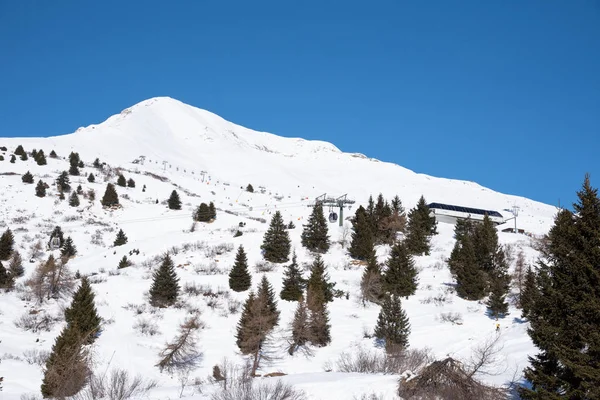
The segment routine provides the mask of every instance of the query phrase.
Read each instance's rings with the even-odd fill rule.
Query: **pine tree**
[[[101,318],[99,317],[96,309],[94,300],[95,296],[88,279],[84,276],[81,280],[81,284],[77,291],[73,294],[73,299],[70,306],[65,309],[65,321],[69,324],[74,324],[79,330],[80,336],[87,339],[86,343],[90,344],[95,340],[96,336],[100,329]]]
[[[84,168],[84,163],[81,159],[78,164],[79,169],[80,168]]]
[[[288,352],[292,356],[297,348],[305,346],[311,341],[312,337],[309,323],[310,313],[303,297],[300,297],[290,326],[290,346]]]
[[[40,150],[37,154],[35,158],[36,163],[41,166],[42,165],[47,165],[47,161],[43,150]]]
[[[430,215],[430,210],[425,201],[424,197],[421,196],[415,208],[411,209],[408,216],[408,221],[406,242],[411,253],[415,255],[429,255],[430,249],[430,238],[437,233],[437,224],[434,216]]]
[[[33,176],[28,170],[22,177],[22,181],[23,183],[27,183],[32,184],[34,181]]]
[[[246,191],[252,193],[254,192],[254,189],[252,185],[250,184],[248,184],[246,188]]]
[[[16,162],[16,158],[14,154],[12,154],[10,158],[10,163],[14,163]]]
[[[354,231],[352,234],[352,239],[349,251],[351,257],[358,260],[366,260],[370,255],[374,241],[367,211],[360,205],[356,212],[352,222]]]
[[[375,204],[372,195],[370,195],[368,200],[368,204],[366,210],[367,217],[371,232],[375,237],[376,230],[375,209]]]
[[[159,268],[153,273],[153,282],[149,292],[150,298],[150,304],[155,307],[160,307],[162,308],[170,306],[174,304],[178,298],[179,290],[178,278],[172,261],[168,253],[164,258]]]
[[[210,220],[215,220],[216,218],[216,209],[214,203],[211,201],[209,204],[208,209],[209,207]]]
[[[26,161],[28,160],[28,156],[27,153],[22,153],[24,154],[21,154],[19,158],[21,159],[19,160]]]
[[[37,197],[45,197],[46,195],[46,187],[45,183],[41,180],[39,180],[37,184],[35,189],[35,193]]]
[[[57,187],[60,192],[68,192],[71,190],[70,181],[69,177],[66,171],[63,171],[59,176],[56,181],[56,183]]]
[[[323,296],[320,289],[309,285],[307,289],[307,307],[310,311],[308,323],[311,344],[315,346],[322,347],[328,345],[331,341],[331,335],[330,331],[331,327],[329,319],[329,313],[327,307],[327,301],[324,301]]]
[[[538,292],[536,280],[536,275],[534,270],[529,266],[525,274],[524,280],[523,289],[520,296],[520,305],[522,309],[522,318],[528,318],[530,311],[534,304]]]
[[[65,242],[64,235],[60,226],[56,226],[51,233],[49,238],[48,245],[49,248],[52,248],[52,244],[53,238],[57,238],[59,239],[59,243],[58,248],[62,248],[64,246]]]
[[[400,297],[393,295],[386,295],[383,301],[374,332],[375,337],[385,342],[386,351],[395,352],[408,347],[408,339],[410,332],[410,324],[407,316],[405,312],[402,308]]]
[[[268,316],[271,329],[278,325],[279,321],[280,313],[277,308],[277,303],[275,299],[275,293],[273,289],[265,275],[263,275],[258,287],[257,294],[256,296],[260,303],[263,304],[264,309],[261,311],[261,315]]]
[[[307,301],[309,308],[313,305],[321,303],[324,304],[333,301],[333,289],[335,284],[330,282],[329,274],[326,271],[326,267],[322,259],[320,254],[317,254],[311,268],[311,273],[307,282]]]
[[[14,242],[14,237],[12,231],[8,227],[0,237],[0,260],[8,260],[13,252]]]
[[[14,250],[11,258],[9,264],[8,269],[11,275],[15,278],[16,278],[20,277],[24,275],[24,269],[22,261],[22,258],[20,254],[17,250]]]
[[[385,292],[383,278],[381,268],[377,260],[374,248],[367,260],[367,264],[362,276],[360,285],[363,302],[368,301],[379,304],[382,300]]]
[[[125,255],[124,255],[122,259],[120,261],[118,265],[118,269],[122,269],[130,266],[130,265],[129,261]]]
[[[3,266],[2,262],[0,262],[0,288],[9,288],[13,286],[14,280],[12,276],[7,269]]]
[[[291,264],[286,267],[282,284],[282,289],[280,293],[281,300],[292,301],[299,301],[302,297],[304,289],[306,285],[306,280],[302,277],[302,273],[297,263],[296,253],[294,251]]]
[[[69,205],[72,207],[78,207],[80,204],[79,198],[77,194],[77,192],[72,192],[71,196],[69,198]]]
[[[21,155],[26,153],[22,145],[18,145],[16,149],[14,150],[13,154],[17,155]]]
[[[101,164],[99,158],[96,158],[93,163],[93,167],[99,169],[103,166]]]
[[[80,174],[80,173],[79,169],[77,165],[71,165],[69,168],[69,174],[75,176],[79,176]]]
[[[86,353],[83,346],[84,341],[80,335],[79,330],[75,324],[68,324],[56,339],[45,365],[45,372],[41,387],[41,393],[44,398],[63,398],[75,395],[85,384],[89,375],[89,371],[86,360]]]
[[[417,286],[417,272],[415,266],[414,261],[405,244],[396,244],[392,249],[390,257],[386,263],[387,267],[383,275],[383,286],[385,291],[397,296],[407,297],[415,293]]]
[[[242,292],[250,289],[251,285],[251,276],[248,270],[247,257],[245,252],[243,246],[239,245],[238,251],[236,255],[236,259],[234,265],[231,270],[229,276],[229,286],[231,290],[238,292]]]
[[[118,195],[115,188],[113,184],[109,183],[108,183],[103,197],[101,201],[101,204],[105,207],[109,207],[118,206],[119,204],[119,200]]]
[[[455,270],[457,284],[456,289],[458,296],[468,300],[480,300],[485,296],[487,284],[486,277],[484,273],[477,264],[474,247],[470,236],[466,236],[462,241],[458,257],[453,263],[456,265]]]
[[[77,250],[70,236],[65,239],[64,244],[61,249],[61,255],[62,257],[69,258],[73,257],[77,254]]]
[[[120,229],[113,244],[116,248],[116,246],[120,246],[126,244],[128,240],[127,236],[125,234],[122,229]]]
[[[330,244],[328,233],[328,227],[323,210],[323,205],[319,203],[315,205],[306,225],[301,235],[301,242],[304,247],[313,252],[325,253],[329,250]]]
[[[262,339],[259,337],[255,338],[252,336],[256,335],[256,332],[252,332],[251,325],[255,316],[254,310],[255,294],[251,291],[248,296],[248,297],[243,306],[239,321],[237,326],[236,343],[242,354],[247,354],[253,351]]]
[[[168,208],[171,209],[176,210],[180,210],[181,208],[181,202],[178,193],[174,190],[173,190],[168,200]]]
[[[557,214],[554,225],[547,236],[547,243],[538,262],[537,284],[539,290],[527,314],[530,324],[529,334],[540,353],[530,359],[531,365],[525,369],[525,378],[532,384],[531,389],[522,387],[521,396],[526,399],[600,399],[600,332],[600,288],[598,284],[600,277],[600,200],[597,189],[591,186],[589,175],[586,175],[581,189],[577,194],[578,200],[573,206],[574,213],[563,209]]]
[[[69,162],[70,166],[74,166],[76,167],[78,166],[80,161],[80,157],[78,153],[74,152],[71,152],[69,156]]]
[[[123,174],[119,174],[117,181],[117,185],[124,187],[126,187],[126,179]]]
[[[492,259],[492,271],[489,279],[490,295],[487,303],[488,311],[493,318],[503,318],[508,312],[508,304],[506,297],[510,288],[510,276],[508,273],[508,264],[506,261],[506,256],[504,250],[499,246],[497,246]]]
[[[474,226],[473,235],[473,239],[476,259],[479,266],[486,274],[493,274],[494,268],[494,257],[498,247],[498,240],[497,231],[493,223],[486,213],[484,216],[483,222]]]
[[[264,252],[263,256],[265,260],[276,263],[280,263],[287,262],[289,258],[290,248],[291,246],[288,232],[287,231],[280,212],[276,211],[271,221],[270,226],[265,234],[261,248]]]
[[[95,175],[94,177],[93,173],[90,173],[87,178],[88,182],[93,183],[95,182]]]
[[[209,206],[205,203],[201,203],[194,213],[194,220],[200,222],[209,222],[212,220],[211,213]]]
[[[56,150],[51,150],[51,153],[50,151],[49,157],[54,159],[58,158],[58,156],[56,152],[54,151]]]
[[[130,177],[127,181],[127,185],[128,187],[135,188],[135,181],[131,178]]]

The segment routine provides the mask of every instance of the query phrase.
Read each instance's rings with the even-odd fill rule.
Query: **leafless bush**
[[[12,218],[12,224],[23,224],[29,221],[31,217],[35,217],[35,214],[34,214],[30,216],[26,215],[20,215],[16,217]],[[22,211],[25,212],[25,210]]]
[[[44,366],[51,352],[37,349],[27,350],[27,351],[23,352],[23,356],[25,360],[28,364],[33,365]]]
[[[432,358],[429,349],[407,349],[396,352],[384,353],[370,351],[360,348],[353,354],[344,351],[339,357],[335,364],[338,371],[343,372],[371,373],[398,374],[407,370],[412,371],[418,371],[430,362]]]
[[[43,245],[42,243],[39,239],[38,241],[32,244],[30,248],[29,257],[31,259],[37,260],[44,256]]]
[[[198,286],[193,282],[186,282],[183,287],[183,292],[188,295],[191,296],[198,296],[203,293],[203,288],[199,286]]]
[[[93,276],[88,277],[90,284],[98,284],[103,283],[107,281],[107,279],[105,276],[99,275],[93,275]],[[102,273],[106,272],[101,269],[100,272]]]
[[[124,400],[134,398],[143,398],[147,392],[158,385],[154,380],[146,381],[140,374],[132,378],[126,370],[115,369],[111,371],[107,377],[105,374],[100,375],[96,374],[92,375],[87,386],[79,393],[73,397],[73,400]]]
[[[104,241],[103,240],[103,234],[102,230],[98,229],[97,229],[93,235],[92,233],[91,240],[91,244],[104,247],[105,245]]]
[[[450,304],[452,303],[452,299],[448,297],[443,293],[439,293],[435,296],[431,296],[427,298],[420,300],[421,304],[429,304],[433,303],[437,306],[442,306],[445,304]]]
[[[192,369],[196,367],[202,358],[202,353],[198,350],[196,334],[196,331],[204,327],[203,323],[196,317],[194,316],[187,319],[180,325],[178,336],[171,342],[166,344],[165,348],[159,353],[160,360],[157,364],[161,372],[165,370],[170,373],[186,369]]]
[[[14,323],[16,327],[21,329],[35,333],[42,331],[49,332],[56,323],[61,321],[61,318],[51,315],[44,311],[40,311],[32,310],[23,315],[18,319]]]
[[[462,325],[463,321],[463,319],[462,314],[461,314],[457,312],[447,312],[445,313],[441,313],[439,317],[440,321],[443,322],[449,322],[453,324]]]
[[[230,315],[232,314],[236,314],[239,312],[242,305],[242,304],[240,301],[232,299],[228,299],[227,309]]]
[[[206,248],[206,242],[202,241],[197,241],[195,242],[185,243],[181,245],[181,247],[184,252],[191,251],[197,251],[202,250]]]
[[[358,397],[354,396],[353,400],[385,400],[385,398],[383,395],[374,393],[370,393],[372,394],[362,394],[361,397]]]
[[[180,250],[181,249],[177,246],[175,245],[173,246],[167,250],[167,253],[173,255],[178,255]]]
[[[211,262],[207,265],[202,264],[194,266],[194,270],[197,274],[202,275],[220,275],[224,274],[224,270],[223,269],[219,267],[218,263],[214,262]]]
[[[133,329],[143,335],[148,336],[152,336],[156,335],[160,333],[158,325],[154,322],[150,320],[144,318],[140,318],[133,324]]]
[[[222,243],[222,244],[211,246],[205,249],[205,256],[208,258],[212,258],[216,256],[222,255],[230,252],[234,250],[234,245],[231,243]]]
[[[275,264],[269,262],[264,260],[261,260],[256,263],[254,267],[255,268],[255,272],[259,273],[270,272],[274,271],[275,267]]]
[[[127,305],[123,307],[125,309],[134,311],[135,314],[139,315],[143,314],[146,310],[146,304],[144,303],[140,304],[128,303]]]
[[[468,361],[465,362],[467,374],[471,377],[485,375],[483,376],[497,375],[506,371],[507,367],[500,369],[505,360],[502,356],[503,346],[500,340],[502,335],[496,335],[496,334],[486,338],[485,340],[473,348],[471,356]]]
[[[50,257],[44,262],[39,263],[35,270],[33,276],[25,283],[31,290],[38,302],[42,302],[51,298],[60,298],[68,295],[72,292],[74,285],[74,281],[71,273],[67,265],[68,259],[55,260],[51,254]]]
[[[65,222],[72,222],[77,221],[82,219],[82,216],[80,215],[68,215],[63,218],[64,223]]]

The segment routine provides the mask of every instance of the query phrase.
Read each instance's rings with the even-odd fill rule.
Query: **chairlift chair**
[[[329,222],[332,223],[336,222],[338,220],[338,216],[337,213],[333,212],[330,212],[329,217]]]
[[[52,250],[56,250],[56,249],[60,248],[60,238],[58,237],[52,237],[50,244],[50,246]]]

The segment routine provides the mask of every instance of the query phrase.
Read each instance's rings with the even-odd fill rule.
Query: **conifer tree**
[[[37,184],[35,189],[35,193],[37,197],[45,197],[46,195],[46,187],[45,183],[41,180],[39,180]]]
[[[302,296],[298,299],[298,303],[290,327],[290,346],[287,352],[291,355],[299,348],[305,346],[310,342],[312,337],[309,322],[310,313],[303,297]]]
[[[21,154],[19,158],[21,159],[19,160],[26,161],[28,160],[28,156],[27,153],[22,153],[24,154]]]
[[[330,331],[331,327],[329,319],[329,313],[327,307],[327,301],[323,298],[323,294],[320,288],[309,284],[307,288],[307,307],[310,311],[308,323],[311,344],[320,347],[328,345],[331,341],[331,335]]]
[[[353,230],[351,243],[349,251],[351,257],[358,260],[365,260],[370,256],[374,241],[367,211],[361,206],[359,206],[352,221],[353,225]]]
[[[126,187],[126,179],[123,174],[119,174],[117,181],[117,185],[124,187]]]
[[[265,234],[261,248],[264,252],[263,256],[265,260],[276,263],[282,263],[288,261],[291,246],[288,231],[287,231],[280,212],[276,211],[271,221],[270,226]]]
[[[129,261],[125,255],[124,255],[122,259],[120,260],[118,265],[118,269],[122,269],[130,266],[130,265]]]
[[[374,332],[374,336],[385,343],[386,350],[390,352],[395,352],[408,347],[408,337],[410,333],[410,324],[407,316],[405,312],[402,308],[400,297],[392,294],[386,295],[383,301]]]
[[[10,163],[14,163],[16,162],[16,158],[14,154],[12,154],[10,158]]]
[[[421,196],[415,208],[411,209],[408,216],[408,221],[406,242],[411,253],[415,255],[429,254],[430,250],[430,238],[437,233],[437,224],[434,216],[430,215],[430,210],[425,201],[424,197]]]
[[[83,189],[81,185],[78,185],[76,189],[76,193],[79,195],[82,195],[83,193]]]
[[[61,255],[62,257],[69,258],[73,257],[77,254],[77,250],[70,236],[65,239],[64,244],[61,249]]]
[[[302,296],[307,281],[302,277],[302,273],[297,263],[297,259],[295,251],[294,251],[291,264],[286,267],[282,284],[282,289],[280,293],[281,300],[292,301],[299,301]]]
[[[520,305],[522,309],[522,318],[528,318],[531,309],[535,301],[538,292],[536,280],[536,275],[534,270],[529,266],[525,274],[523,289],[520,296]]]
[[[246,188],[246,191],[252,193],[254,192],[254,189],[252,185],[250,184],[248,184]]]
[[[278,325],[280,313],[277,308],[277,303],[275,297],[275,293],[273,289],[265,275],[264,274],[259,284],[256,297],[260,302],[264,308],[260,313],[264,316],[268,316],[269,320],[268,322],[271,326],[271,329]]]
[[[99,169],[103,166],[101,164],[99,158],[96,158],[93,163],[93,167]]]
[[[28,170],[22,177],[22,181],[23,183],[27,183],[32,184],[34,181],[33,176]]]
[[[35,158],[36,163],[39,165],[47,165],[47,161],[43,150],[40,150],[37,154]]]
[[[369,222],[370,229],[373,235],[375,235],[376,231],[375,209],[375,204],[372,195],[370,195],[368,200],[368,204],[366,209],[368,224]]]
[[[78,164],[79,169],[80,168],[84,168],[84,163],[81,159]]]
[[[1,261],[0,264],[0,288],[9,288],[13,285],[14,281],[13,278],[9,272],[4,266]]]
[[[44,376],[41,387],[41,393],[44,398],[57,398],[61,399],[66,397],[73,396],[78,393],[85,384],[89,375],[89,370],[86,360],[86,353],[83,345],[84,341],[80,335],[79,330],[75,324],[68,324],[56,339],[45,365],[45,369]]]
[[[69,177],[66,171],[63,171],[59,176],[56,181],[57,189],[61,192],[68,192],[71,190],[70,181]]]
[[[127,185],[128,187],[135,188],[135,181],[131,178],[130,177],[127,181]]]
[[[487,304],[490,315],[494,318],[500,318],[505,316],[508,312],[508,304],[506,297],[510,288],[510,276],[508,273],[508,264],[506,261],[506,256],[503,248],[497,245],[494,251],[492,261],[492,269],[489,274],[489,283],[490,295]]]
[[[105,207],[109,207],[118,206],[119,204],[119,200],[118,195],[115,188],[113,184],[109,183],[108,182],[105,192],[101,201],[101,204]]]
[[[117,235],[113,244],[116,248],[116,246],[120,246],[126,244],[128,240],[127,236],[125,234],[121,228],[117,234]]]
[[[78,166],[80,162],[80,158],[79,154],[75,152],[71,152],[69,156],[69,162],[70,166],[73,166],[78,167]]]
[[[361,279],[361,293],[363,301],[370,301],[378,304],[382,301],[385,291],[381,268],[377,260],[375,250],[373,249],[370,256],[368,257],[366,266]]]
[[[71,165],[69,168],[69,174],[75,176],[79,176],[80,174],[80,173],[79,169],[77,165]]]
[[[14,237],[12,231],[8,227],[0,237],[0,260],[8,260],[13,252],[14,242]]]
[[[559,210],[554,225],[547,236],[547,244],[542,250],[542,256],[538,262],[537,286],[539,291],[529,309],[528,316],[530,324],[529,334],[540,353],[530,358],[531,365],[525,369],[525,377],[531,384],[531,388],[522,388],[521,395],[524,399],[600,399],[600,337],[598,333],[600,325],[600,290],[598,284],[600,273],[600,200],[597,189],[591,186],[589,175],[586,175],[581,189],[577,194],[577,201],[573,206],[573,211]]]
[[[36,159],[37,155],[37,151],[38,150],[34,149],[31,151],[31,155],[34,160]]]
[[[150,304],[155,307],[168,307],[174,304],[178,298],[179,290],[178,278],[172,260],[168,254],[164,256],[163,261],[158,269],[153,273],[153,282],[149,292],[150,298]]]
[[[383,286],[385,291],[397,296],[407,297],[415,293],[417,286],[417,272],[412,257],[404,243],[400,243],[395,245],[392,249],[390,257],[386,263],[387,267],[383,275]]]
[[[214,204],[211,200],[208,207],[211,221],[216,219],[216,209]]]
[[[90,173],[87,178],[88,182],[93,183],[95,182],[95,175],[94,177],[93,173]]]
[[[15,278],[16,278],[20,277],[24,275],[24,269],[22,261],[22,258],[20,254],[17,250],[14,250],[12,254],[12,258],[10,260],[9,264],[8,269],[11,275]]]
[[[473,233],[473,239],[476,259],[479,266],[486,274],[491,275],[495,269],[494,262],[494,258],[496,254],[498,246],[498,240],[497,231],[493,223],[486,213],[484,216],[483,222],[474,226]]]
[[[304,227],[301,237],[301,242],[304,247],[313,252],[325,253],[329,250],[330,244],[328,233],[328,228],[324,213],[322,204],[318,203],[313,207],[313,211],[309,217],[308,222]]]
[[[53,238],[57,238],[59,239],[59,243],[58,247],[61,248],[64,246],[65,242],[64,235],[60,226],[56,226],[51,233],[49,238],[48,245],[49,248],[52,248],[52,242]]]
[[[79,198],[77,194],[77,192],[72,192],[72,193],[69,198],[69,205],[72,207],[78,207],[80,204]]]
[[[236,255],[236,259],[233,267],[230,272],[229,277],[229,286],[231,290],[238,292],[247,291],[251,286],[251,276],[248,270],[247,257],[245,252],[243,246],[239,245],[238,251]]]
[[[20,155],[25,154],[25,151],[22,145],[18,145],[16,149],[15,149],[13,153],[16,155]]]
[[[195,221],[204,222],[209,222],[212,220],[211,216],[211,212],[209,206],[205,203],[201,203],[194,213],[194,219]]]
[[[56,150],[51,150],[51,153],[50,151],[49,157],[54,159],[58,158],[58,156],[56,152],[54,151]]]
[[[84,276],[81,280],[81,284],[77,291],[75,292],[70,306],[65,309],[65,321],[69,324],[74,324],[79,331],[81,337],[86,339],[86,343],[90,344],[95,340],[96,336],[100,329],[100,325],[101,319],[98,315],[94,300],[95,296],[88,279]]]
[[[168,200],[168,208],[171,209],[176,210],[180,210],[181,208],[181,202],[178,194],[177,191],[173,190]]]
[[[307,289],[310,293],[307,292],[307,303],[309,308],[320,303],[326,304],[325,303],[333,301],[333,289],[335,284],[330,282],[329,274],[326,271],[326,267],[322,259],[320,254],[317,254],[311,268],[311,273],[307,282]]]
[[[485,274],[477,264],[473,242],[470,236],[464,236],[458,257],[454,262],[454,266],[457,284],[456,289],[458,296],[468,300],[480,300],[485,296],[487,284]]]

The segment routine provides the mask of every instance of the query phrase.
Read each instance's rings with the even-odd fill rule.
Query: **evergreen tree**
[[[16,149],[15,149],[13,153],[16,155],[21,155],[26,153],[22,145],[18,145]]]
[[[204,222],[209,222],[212,220],[211,216],[211,212],[209,206],[205,203],[201,203],[194,213],[194,219],[195,221]]]
[[[77,194],[77,192],[72,192],[72,193],[69,198],[69,205],[72,207],[78,207],[80,204],[79,198]]]
[[[13,278],[7,269],[3,266],[2,262],[0,262],[0,288],[9,288],[13,286],[14,280]]]
[[[101,204],[105,207],[109,207],[118,206],[119,204],[119,200],[118,195],[115,188],[113,184],[109,183],[108,182],[105,192],[101,201]]]
[[[489,275],[493,274],[495,268],[494,263],[494,258],[496,254],[498,246],[498,240],[497,231],[493,223],[487,214],[484,217],[483,222],[474,226],[473,235],[473,239],[476,259],[479,266],[485,273]]]
[[[291,356],[297,348],[305,346],[310,342],[312,337],[309,322],[310,314],[304,298],[300,297],[298,300],[298,304],[296,308],[290,328],[291,334],[290,346],[288,352]]]
[[[248,184],[246,188],[246,191],[252,193],[254,192],[254,189],[252,185],[250,184]]]
[[[23,183],[27,183],[32,184],[34,181],[33,176],[28,170],[22,177],[22,181]]]
[[[276,263],[282,263],[288,261],[290,250],[290,242],[289,235],[287,231],[280,212],[276,211],[271,221],[269,228],[265,234],[261,248],[264,252],[264,256],[265,260]]]
[[[22,258],[20,254],[17,250],[14,250],[12,256],[10,260],[8,269],[11,275],[15,278],[20,277],[24,275],[24,269],[22,261]]]
[[[82,195],[83,193],[83,189],[81,185],[78,185],[76,189],[76,193],[79,195]]]
[[[70,166],[73,166],[78,167],[78,166],[80,162],[80,158],[79,154],[75,152],[71,152],[69,156],[69,160]]]
[[[87,178],[88,182],[93,183],[95,182],[95,175],[94,177],[93,173],[90,173]]]
[[[216,209],[214,203],[211,201],[209,204],[208,208],[209,208],[210,219],[213,220],[217,219],[216,218]]]
[[[242,292],[250,289],[251,285],[251,276],[248,270],[247,257],[245,252],[243,246],[239,245],[238,251],[236,255],[236,259],[233,267],[230,272],[229,277],[229,286],[231,290],[238,292]]]
[[[35,189],[35,193],[37,197],[45,197],[46,195],[46,187],[45,183],[41,180],[39,180],[37,184]]]
[[[40,150],[37,154],[35,158],[36,163],[39,165],[47,165],[47,161],[43,150]]]
[[[83,277],[79,288],[74,294],[71,304],[65,311],[65,321],[69,324],[74,324],[79,329],[80,337],[87,339],[86,343],[90,344],[95,340],[96,336],[100,329],[101,318],[99,317],[96,309],[94,300],[95,296],[88,279]]]
[[[16,162],[16,158],[14,154],[12,154],[10,159],[10,163],[14,163]]]
[[[368,200],[368,204],[366,209],[368,224],[369,222],[370,229],[373,235],[375,235],[376,231],[376,227],[375,208],[375,204],[372,195],[370,195]]]
[[[71,165],[69,168],[69,174],[75,176],[79,176],[80,174],[80,173],[79,169],[77,165]]]
[[[377,324],[374,331],[374,336],[380,340],[385,341],[386,350],[394,352],[408,347],[408,337],[410,333],[410,324],[407,316],[405,312],[402,308],[400,297],[392,294],[385,296],[380,312],[378,316]]]
[[[96,158],[93,163],[93,167],[99,169],[103,166],[101,164],[99,158]]]
[[[280,293],[281,300],[292,301],[299,301],[302,296],[307,281],[302,277],[302,273],[297,263],[296,253],[294,251],[291,264],[286,267],[282,284],[282,289]]]
[[[126,187],[126,179],[123,174],[119,174],[117,181],[117,185],[124,187]]]
[[[600,399],[600,337],[599,333],[600,321],[600,266],[600,200],[597,189],[592,187],[587,174],[578,195],[578,200],[573,206],[574,213],[563,209],[557,214],[554,225],[547,236],[547,244],[542,250],[542,256],[538,263],[537,284],[539,291],[529,308],[528,317],[530,324],[529,334],[540,353],[530,359],[531,365],[525,369],[525,378],[532,384],[531,389],[522,387],[521,396],[526,399]]]
[[[480,300],[485,296],[487,284],[486,277],[484,273],[477,264],[474,247],[470,236],[466,236],[462,242],[458,258],[453,262],[457,284],[456,289],[458,296],[468,300]]]
[[[391,205],[393,213],[402,214],[405,212],[404,208],[402,204],[401,200],[397,194],[392,200],[391,203]]]
[[[358,260],[366,260],[370,255],[374,241],[367,211],[360,205],[356,212],[352,222],[354,231],[352,234],[352,238],[349,252],[351,257]]]
[[[181,202],[178,193],[174,190],[173,190],[168,200],[168,208],[171,209],[176,210],[180,210],[181,208]]]
[[[64,235],[60,226],[56,226],[51,233],[49,238],[48,245],[49,248],[52,248],[52,244],[53,238],[57,238],[59,239],[59,243],[58,248],[62,248],[64,246],[65,242]]]
[[[331,341],[331,335],[330,331],[331,327],[329,319],[329,313],[327,307],[327,301],[324,301],[323,296],[319,287],[309,285],[307,288],[307,307],[310,311],[308,323],[311,344],[320,347],[328,345]]]
[[[419,255],[425,254],[429,256],[430,248],[430,238],[437,233],[437,224],[434,216],[430,215],[430,210],[425,201],[424,197],[422,195],[415,208],[411,209],[408,216],[408,222],[406,242],[409,250],[412,254]]]
[[[494,318],[503,318],[508,312],[508,304],[506,297],[510,288],[510,276],[508,273],[508,265],[504,250],[499,246],[497,246],[494,253],[492,261],[492,271],[489,279],[490,295],[487,304],[490,315]]]
[[[374,248],[367,260],[367,264],[361,279],[361,293],[363,301],[370,301],[378,304],[382,301],[385,292],[383,278],[381,268],[377,260]]]
[[[277,303],[275,299],[275,293],[273,289],[265,275],[264,274],[259,284],[256,297],[263,306],[264,307],[261,311],[261,315],[268,317],[268,322],[272,329],[278,325],[279,321],[280,313],[277,308]]]
[[[76,248],[71,237],[67,237],[64,242],[64,244],[61,249],[61,256],[66,258],[70,258],[76,256],[77,252]]]
[[[78,164],[79,169],[80,168],[84,168],[84,162],[80,160]]]
[[[41,393],[44,398],[63,398],[75,395],[84,385],[89,375],[89,371],[86,361],[86,355],[83,345],[83,341],[80,335],[80,331],[75,324],[68,324],[56,339],[45,365],[45,372],[41,387]]]
[[[242,354],[247,354],[253,352],[256,346],[260,346],[260,342],[264,339],[260,337],[255,338],[256,332],[252,332],[252,324],[255,317],[254,304],[256,299],[254,294],[251,290],[243,306],[239,321],[237,326],[236,343]],[[266,332],[263,333],[266,337]]]
[[[65,200],[65,196],[63,191],[61,191],[63,190],[59,191],[59,199],[61,200]]]
[[[522,318],[529,318],[529,313],[534,303],[538,293],[536,279],[536,275],[533,269],[529,266],[527,270],[525,275],[523,289],[521,293],[520,299],[520,303],[522,310]]]
[[[12,231],[8,227],[0,237],[0,260],[8,260],[13,252],[14,242],[14,237]]]
[[[319,203],[315,205],[306,225],[301,235],[301,242],[304,247],[313,252],[325,253],[329,250],[330,244],[328,233],[328,228],[324,213],[322,204]]]
[[[385,291],[397,296],[407,297],[415,293],[417,286],[417,273],[413,259],[404,243],[400,244],[396,244],[392,249],[390,257],[386,264],[387,267],[383,275],[383,286]]]
[[[311,268],[311,273],[307,282],[307,303],[309,307],[322,303],[323,304],[333,301],[333,289],[335,284],[330,282],[329,274],[326,271],[326,267],[322,259],[320,254],[317,254]]]
[[[56,181],[56,183],[57,187],[60,192],[68,192],[71,190],[70,181],[69,177],[66,171],[63,171],[59,176]]]
[[[56,152],[54,151],[56,150],[51,150],[51,153],[50,151],[49,157],[54,159],[58,158],[58,156]]]
[[[172,261],[168,253],[164,258],[159,268],[153,273],[153,282],[149,292],[151,305],[157,307],[167,307],[172,305],[176,302],[179,292],[178,278]]]
[[[127,185],[128,187],[135,188],[135,181],[131,178],[130,177],[127,181]]]
[[[129,261],[125,255],[124,255],[122,259],[120,261],[118,265],[118,269],[122,269],[130,266],[130,265]]]
[[[116,246],[120,246],[126,244],[128,240],[127,236],[125,234],[122,229],[120,229],[113,244],[116,248]]]
[[[19,160],[26,161],[28,160],[28,156],[27,153],[22,153],[24,154],[21,154],[19,158],[21,159]]]

